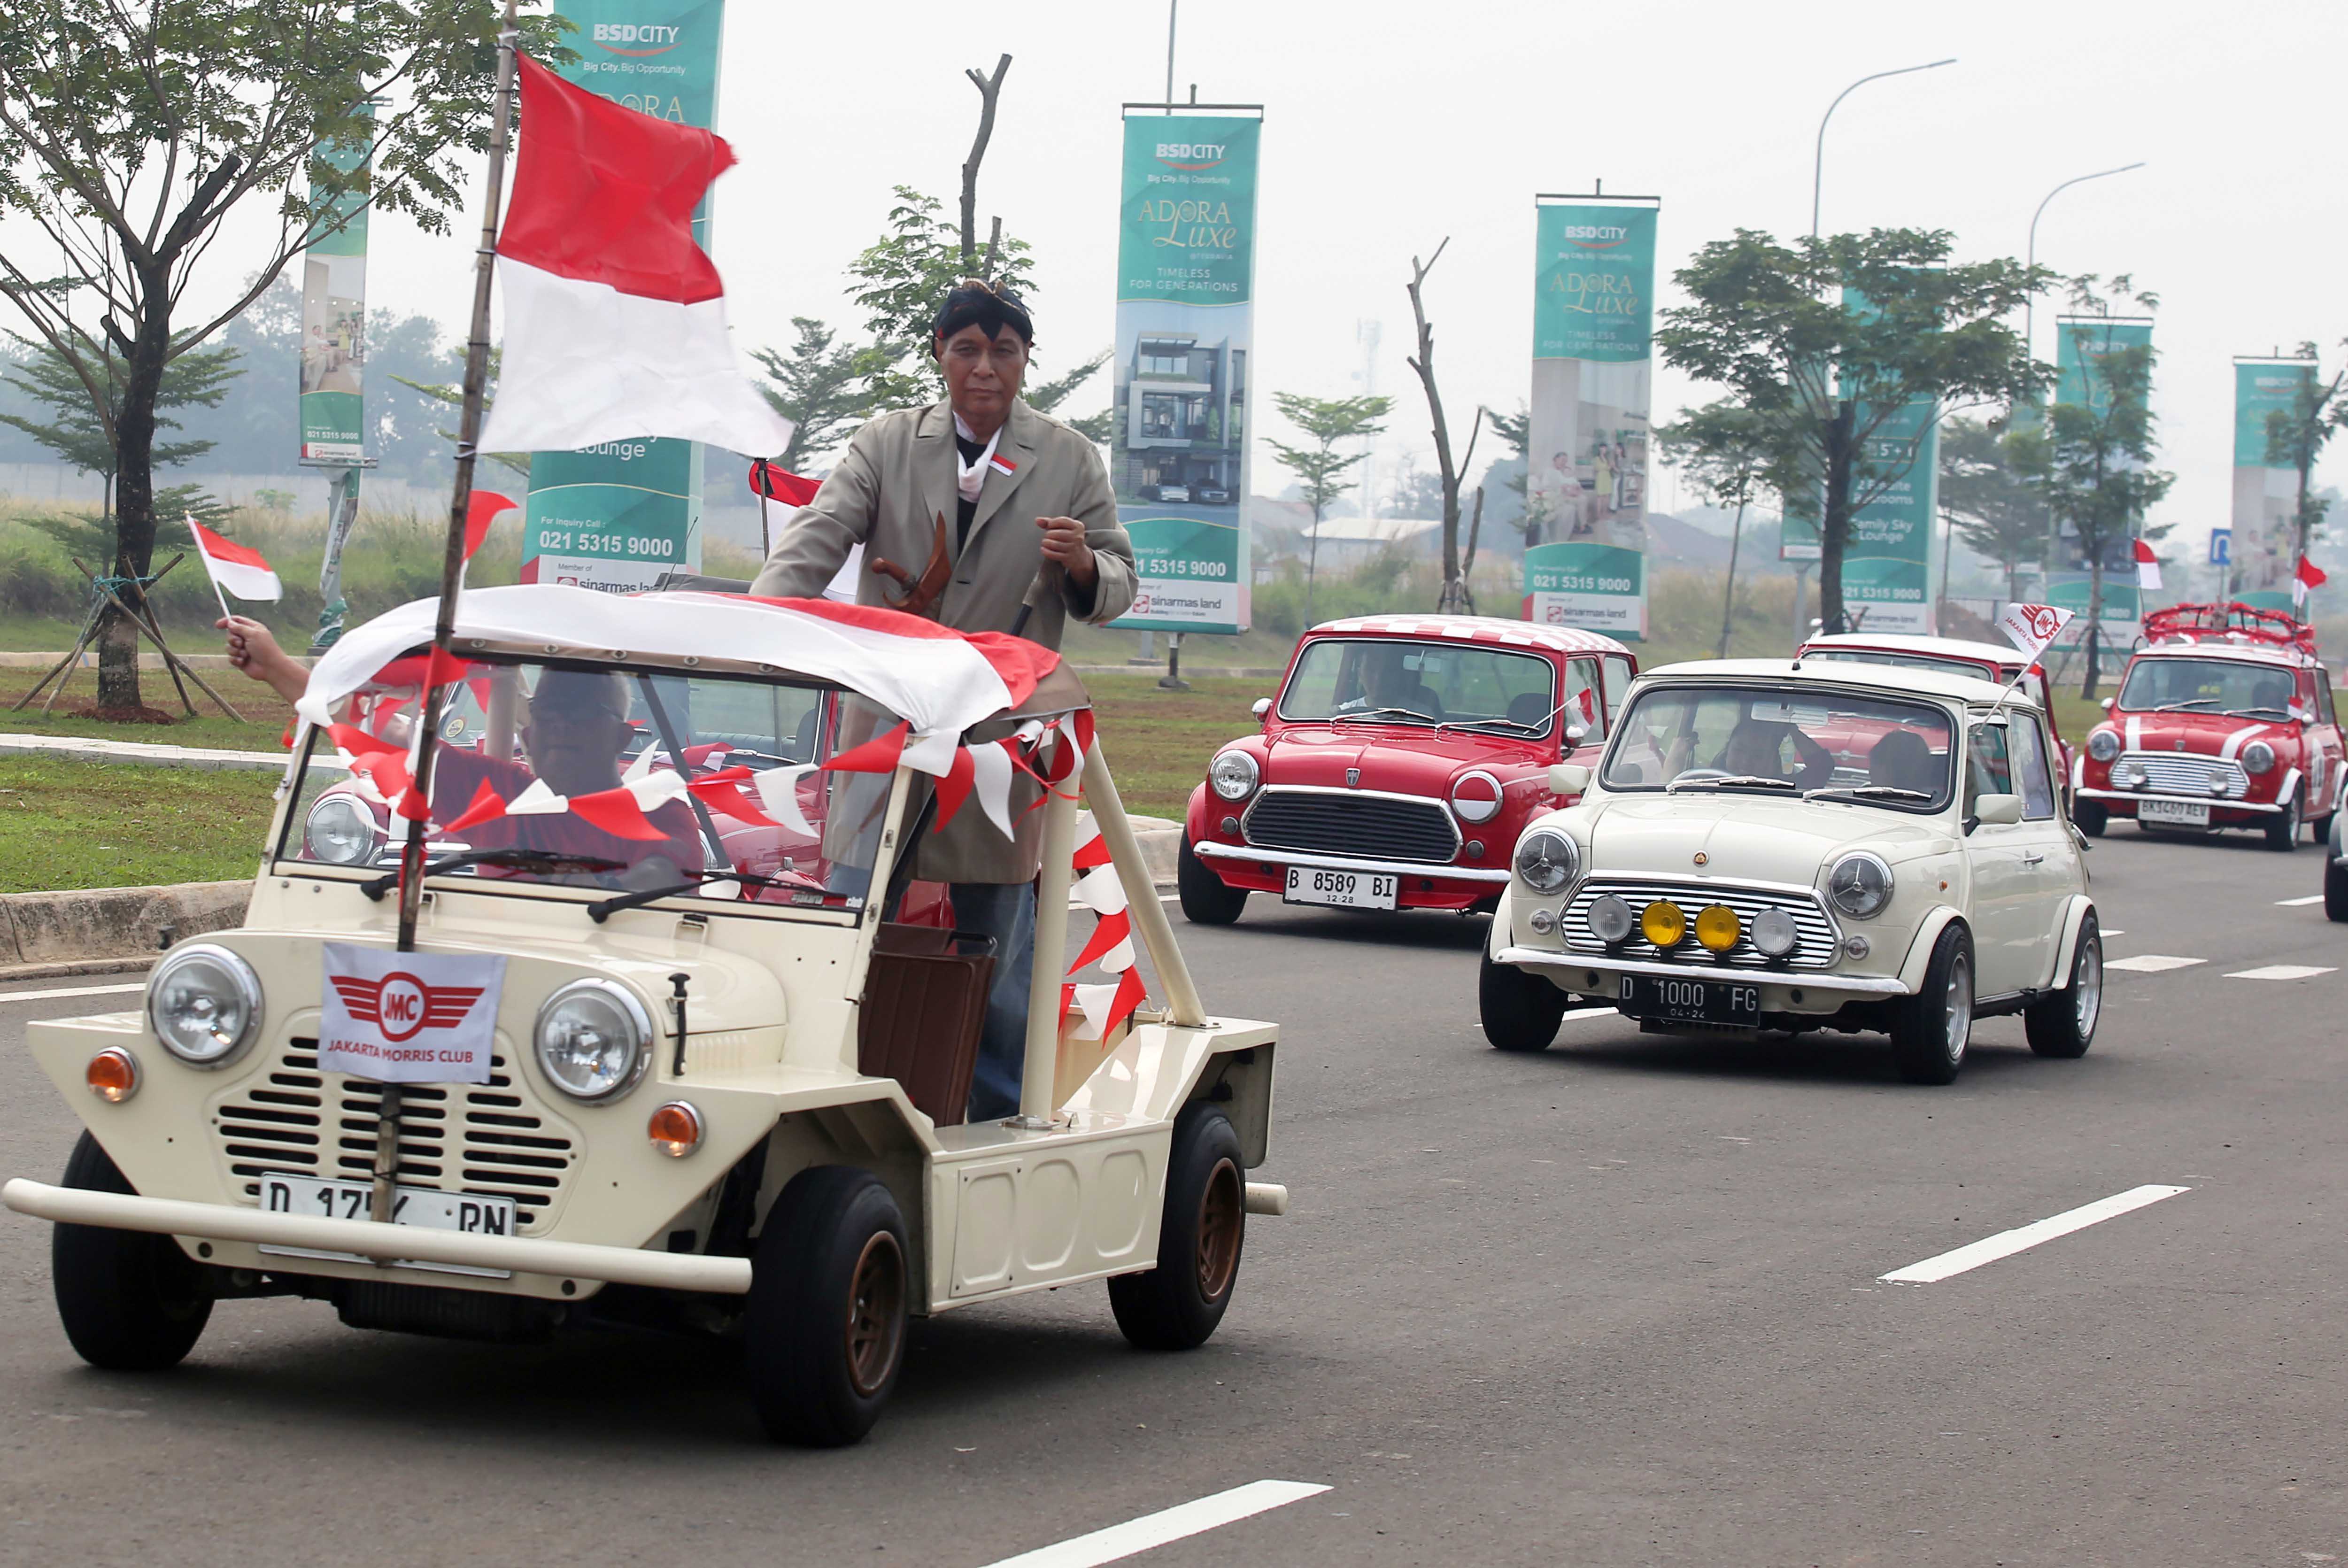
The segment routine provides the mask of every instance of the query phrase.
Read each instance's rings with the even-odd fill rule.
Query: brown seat
[[[891,923],[883,925],[876,941],[860,1017],[859,1070],[867,1076],[895,1078],[915,1107],[943,1127],[963,1121],[994,962],[992,940],[938,928]],[[957,946],[986,944],[973,952],[957,951]]]

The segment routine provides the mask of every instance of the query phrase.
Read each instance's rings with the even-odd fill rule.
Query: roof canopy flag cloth
[[[691,215],[713,180],[736,160],[727,143],[709,131],[664,121],[576,88],[521,56],[522,129],[510,207],[496,248],[506,317],[498,394],[478,444],[479,451],[572,449],[646,436],[699,440],[752,456],[780,452],[793,426],[774,412],[742,374],[729,338],[720,275],[692,236]]]

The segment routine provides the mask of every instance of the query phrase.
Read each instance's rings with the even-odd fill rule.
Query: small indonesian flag
[[[2329,575],[2312,564],[2303,554],[2297,562],[2293,576],[2292,593],[2294,605],[2303,605],[2310,591],[2325,583]]]
[[[692,438],[752,455],[782,450],[793,427],[771,409],[743,374],[730,341],[720,274],[692,236],[692,214],[715,178],[736,160],[726,142],[707,130],[671,123],[572,85],[527,56],[520,57],[522,129],[510,211],[497,247],[505,315],[499,394],[479,440],[480,450],[575,449],[633,437]]]
[[[2035,661],[2075,615],[2074,611],[2041,603],[2011,603],[2000,616],[1998,625],[2022,652],[2025,660]]]
[[[796,507],[810,504],[820,487],[820,480],[790,472],[760,458],[752,463],[749,472],[749,485],[753,493]]]
[[[469,562],[484,542],[495,519],[504,511],[516,509],[518,503],[509,497],[494,491],[474,490],[469,497],[463,558]]]
[[[2139,538],[2134,542],[2134,558],[2137,566],[2139,589],[2147,591],[2159,591],[2163,585],[2158,559],[2148,542]]]
[[[221,592],[242,600],[275,602],[282,598],[282,585],[272,566],[257,550],[235,542],[208,530],[190,515],[186,520],[194,538],[196,551],[212,582]]]
[[[988,464],[993,469],[1007,476],[1016,474],[1016,465],[998,452],[989,455]]]

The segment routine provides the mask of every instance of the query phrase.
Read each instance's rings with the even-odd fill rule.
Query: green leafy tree
[[[1485,483],[1489,485],[1498,471],[1512,468],[1504,480],[1504,488],[1516,498],[1516,512],[1506,520],[1529,543],[1536,522],[1529,503],[1529,410],[1521,401],[1514,414],[1502,414],[1485,407],[1484,419],[1510,454],[1488,467]]]
[[[1307,627],[1313,624],[1311,609],[1317,560],[1318,527],[1328,505],[1359,482],[1350,475],[1366,453],[1338,454],[1334,449],[1337,442],[1365,439],[1384,432],[1384,420],[1393,410],[1393,398],[1380,395],[1323,400],[1293,393],[1274,393],[1273,401],[1280,413],[1310,439],[1311,445],[1294,446],[1269,439],[1279,462],[1294,475],[1303,499],[1312,509],[1313,528],[1308,541],[1308,565],[1304,617]]]
[[[2294,519],[2297,555],[2303,557],[2323,522],[2330,500],[2311,491],[2312,469],[2318,456],[2348,415],[2348,407],[2338,397],[2348,370],[2338,372],[2327,382],[2322,380],[2313,362],[2318,358],[2316,345],[2310,340],[2300,345],[2299,355],[2310,362],[2309,372],[2297,389],[2291,409],[2270,411],[2267,423],[2267,460],[2270,465],[2292,467],[2296,471],[2297,486]]]
[[[14,352],[2,377],[31,401],[47,411],[46,418],[0,411],[0,422],[19,429],[75,470],[99,475],[105,486],[100,521],[110,522],[118,459],[111,431],[118,418],[129,366],[110,347],[98,359],[100,400],[94,402],[78,368],[47,344],[7,332]],[[236,350],[224,345],[193,350],[168,361],[155,399],[157,431],[180,429],[181,422],[166,410],[218,407],[241,372]],[[209,439],[157,440],[149,446],[151,468],[177,466],[210,452],[216,443]],[[97,552],[103,561],[114,553],[109,546]]]
[[[1655,431],[1663,459],[1680,469],[1714,506],[1735,509],[1722,622],[1715,656],[1725,658],[1733,624],[1735,592],[1744,517],[1748,507],[1767,494],[1781,494],[1795,487],[1800,455],[1790,450],[1782,425],[1733,402],[1720,401],[1686,412],[1680,419]]]
[[[826,453],[842,442],[870,407],[867,388],[869,351],[837,342],[837,333],[819,320],[805,317],[791,318],[798,337],[788,355],[770,347],[755,351],[754,357],[764,369],[769,383],[759,389],[772,407],[795,425],[789,443],[775,462],[781,468],[797,473],[805,463]]]
[[[166,366],[199,348],[269,288],[291,258],[345,219],[332,211],[348,195],[441,231],[473,161],[462,155],[486,149],[499,7],[490,0],[23,0],[0,32],[0,212],[40,240],[0,253],[0,289],[79,382],[116,454],[115,573],[147,571],[157,542],[153,455]],[[135,631],[111,612],[99,632],[101,710],[139,707]],[[318,156],[323,147],[370,144],[370,163],[343,172]],[[541,49],[564,24],[540,17],[525,25],[525,46]],[[232,253],[241,283],[222,292],[209,280]],[[218,312],[180,319],[184,301],[216,298]],[[214,244],[238,213],[234,246]],[[368,106],[380,94],[392,104],[377,118]],[[122,361],[118,386],[108,375],[113,357]]]
[[[1972,551],[1998,563],[2005,577],[2007,600],[2019,598],[2019,573],[2024,563],[2042,557],[2046,542],[2048,513],[2027,471],[2043,464],[2044,433],[2034,425],[2013,430],[1997,429],[1992,422],[1959,417],[1943,423],[1940,449],[1939,505],[1954,539]]]
[[[2142,526],[2147,509],[2167,496],[2175,476],[2151,469],[2157,425],[2147,397],[2155,357],[2150,344],[2119,344],[2106,325],[2087,319],[2065,325],[2089,384],[2085,402],[2057,401],[2044,412],[2042,438],[2021,449],[2027,471],[2055,525],[2057,538],[2072,537],[2090,573],[2082,696],[2097,696],[2105,561],[2137,535],[2157,539],[2167,528]],[[2084,275],[2070,285],[2075,308],[2107,315],[2110,301],[2096,292],[2097,278]],[[2113,294],[2147,312],[2157,308],[2157,297],[2135,291],[2126,275],[2112,279]]]
[[[1917,458],[1916,444],[1887,439],[1882,429],[1921,398],[1941,407],[1968,400],[2021,403],[2044,384],[2044,373],[2004,320],[2053,274],[2008,259],[1952,264],[1952,236],[1944,231],[1888,230],[1779,242],[1766,232],[1739,229],[1732,239],[1707,243],[1673,278],[1688,301],[1663,311],[1655,337],[1665,363],[1697,378],[1727,387],[1743,407],[1778,428],[1822,483],[1820,585],[1824,630],[1847,631],[1841,573],[1856,512],[1905,478]]]

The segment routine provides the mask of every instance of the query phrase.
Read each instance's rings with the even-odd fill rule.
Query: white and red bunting
[[[1120,1024],[1128,1019],[1147,995],[1136,964],[1129,903],[1104,839],[1094,826],[1073,855],[1072,869],[1079,873],[1073,892],[1097,916],[1094,932],[1067,972],[1073,976],[1094,965],[1118,978],[1104,984],[1064,983],[1062,989],[1061,1025],[1066,1031],[1070,1011],[1080,1013],[1083,1021],[1071,1032],[1074,1039],[1103,1040]]]

